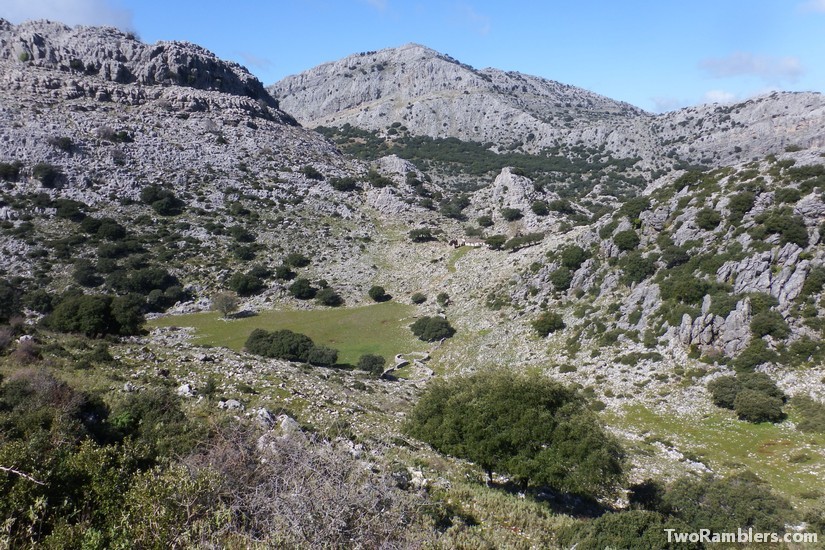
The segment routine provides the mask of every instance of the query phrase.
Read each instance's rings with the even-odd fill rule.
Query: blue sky
[[[657,112],[709,101],[735,101],[772,90],[825,91],[825,0],[537,0],[533,1],[457,0],[330,0],[223,1],[155,0],[2,0],[0,15],[16,23],[28,18],[51,18],[71,24],[108,24],[136,31],[143,41],[186,40],[200,44],[224,58],[240,62],[267,84],[318,64],[358,52],[418,42],[478,68],[489,66],[532,74],[580,87]]]

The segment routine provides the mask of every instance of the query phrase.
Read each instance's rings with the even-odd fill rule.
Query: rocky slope
[[[306,126],[339,126],[347,123],[370,130],[385,130],[398,121],[416,135],[456,138],[494,144],[497,148],[518,147],[533,153],[561,145],[602,146],[616,157],[641,157],[647,166],[658,168],[670,167],[677,158],[688,163],[706,163],[714,166],[783,151],[789,145],[808,147],[823,143],[822,119],[825,114],[825,101],[820,94],[798,94],[776,93],[733,105],[704,105],[655,116],[625,103],[614,101],[585,90],[537,77],[494,69],[475,69],[436,51],[414,44],[355,55],[286,78],[268,88],[287,110]]]

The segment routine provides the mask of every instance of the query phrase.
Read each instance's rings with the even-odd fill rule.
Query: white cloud
[[[797,57],[781,57],[761,56],[746,52],[736,52],[726,57],[706,59],[700,62],[700,67],[711,76],[719,78],[741,76],[755,76],[769,83],[777,83],[783,81],[795,82],[805,71]]]
[[[0,8],[0,16],[14,23],[20,23],[26,20],[39,19],[47,19],[64,23],[68,25],[96,25],[113,26],[125,30],[133,29],[133,15],[131,11],[120,6],[112,0],[3,0],[3,4]]]
[[[670,97],[654,97],[650,99],[654,106],[653,111],[657,113],[660,113],[677,110],[690,104],[688,101]]]
[[[800,5],[801,11],[808,11],[821,12],[825,13],[825,0],[808,0]]]
[[[731,103],[737,100],[737,95],[733,93],[727,91],[721,90],[710,90],[704,94],[703,99],[703,103]]]

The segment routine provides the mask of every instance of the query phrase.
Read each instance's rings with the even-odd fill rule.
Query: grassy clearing
[[[473,248],[469,246],[462,246],[457,249],[451,253],[450,257],[447,262],[447,269],[449,273],[456,273],[456,263],[468,253]]]
[[[625,408],[623,415],[608,419],[608,423],[624,427],[641,434],[649,434],[647,438],[673,444],[682,453],[698,456],[708,466],[722,474],[748,469],[770,484],[777,491],[798,504],[804,505],[804,499],[813,491],[825,492],[825,436],[800,433],[786,425],[765,423],[753,424],[737,420],[732,413],[721,411],[704,416],[687,419],[675,415],[657,414],[642,405],[634,404]]]
[[[146,323],[149,328],[174,326],[192,327],[196,330],[194,342],[201,345],[225,347],[236,350],[241,350],[251,330],[259,328],[271,331],[285,329],[305,334],[317,343],[339,349],[339,362],[354,364],[362,354],[370,353],[384,356],[390,362],[395,354],[426,350],[426,344],[416,339],[408,328],[414,319],[415,307],[391,301],[362,307],[309,310],[274,310],[262,311],[256,316],[238,319],[222,320],[217,312],[201,313],[163,317]]]

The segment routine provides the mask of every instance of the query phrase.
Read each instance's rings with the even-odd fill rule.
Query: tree
[[[733,376],[723,376],[713,380],[707,384],[707,388],[711,394],[714,405],[723,408],[734,410],[734,402],[738,393],[741,389],[741,383]]]
[[[563,265],[549,274],[549,280],[553,286],[553,289],[557,292],[562,292],[569,289],[573,279],[573,272],[568,268]]]
[[[549,214],[549,208],[546,202],[539,200],[535,200],[531,205],[531,209],[535,215],[540,216],[540,217],[545,216]]]
[[[714,230],[720,223],[722,218],[720,213],[713,209],[706,208],[699,211],[696,215],[696,223],[699,228],[705,230]]]
[[[449,338],[455,334],[455,329],[451,326],[447,320],[442,317],[431,317],[425,316],[415,321],[410,327],[412,331],[420,340],[429,342]]]
[[[500,213],[505,220],[510,222],[520,220],[523,216],[523,215],[520,209],[512,208],[501,208]]]
[[[294,252],[289,254],[288,254],[284,260],[284,265],[296,268],[306,267],[311,263],[310,259],[301,253]]]
[[[740,419],[755,423],[766,422],[779,422],[785,418],[782,409],[783,402],[779,399],[771,396],[759,391],[750,389],[743,389],[738,392],[734,402],[734,409]]]
[[[296,298],[302,300],[307,300],[315,297],[317,290],[313,288],[309,280],[305,278],[298,278],[290,285],[289,290],[290,294]]]
[[[244,347],[251,353],[259,355],[292,361],[307,362],[310,352],[315,346],[313,342],[308,336],[285,329],[271,332],[255,328],[248,338]]]
[[[566,326],[561,315],[553,312],[543,312],[532,324],[533,327],[540,336],[545,337],[552,333],[562,329]]]
[[[578,269],[586,260],[590,258],[590,253],[586,251],[581,247],[577,245],[573,245],[564,248],[561,253],[560,258],[562,266],[574,271]]]
[[[63,173],[59,168],[47,163],[38,163],[33,167],[32,172],[33,177],[41,182],[42,186],[46,188],[52,188],[57,187],[63,177]]]
[[[438,293],[436,297],[436,301],[440,307],[445,307],[450,304],[450,299],[449,295],[445,292],[444,293],[443,291]]]
[[[333,289],[330,287],[325,287],[319,290],[318,290],[315,296],[318,302],[323,305],[331,307],[336,307],[341,306],[344,302],[343,298]]]
[[[430,383],[410,415],[407,429],[412,436],[427,442],[441,452],[473,461],[486,471],[491,479],[493,471],[508,474],[523,485],[548,486],[563,491],[588,495],[609,494],[622,477],[621,449],[616,440],[602,429],[581,395],[545,377],[502,370],[446,379],[437,379]]]
[[[240,296],[251,296],[260,293],[265,287],[264,282],[259,278],[247,273],[235,273],[227,280],[226,285]]]
[[[419,304],[424,303],[427,299],[426,295],[420,292],[415,292],[417,293],[412,294],[410,298],[411,302],[414,304]]]
[[[374,285],[369,289],[368,294],[373,301],[378,302],[383,302],[388,300],[392,297],[386,293],[384,287],[378,285]]]
[[[380,376],[383,372],[387,360],[383,356],[372,354],[364,354],[358,359],[357,368],[370,373],[376,376]]]
[[[316,345],[307,352],[307,362],[315,366],[332,366],[337,362],[338,354],[337,350],[329,347]]]
[[[421,243],[435,240],[431,230],[424,228],[414,229],[409,232],[408,235],[412,242]]]
[[[218,292],[212,299],[212,310],[220,312],[223,318],[228,318],[230,314],[236,311],[239,306],[238,296],[233,292]]]
[[[485,240],[485,244],[490,248],[494,250],[498,250],[502,249],[504,245],[507,241],[507,237],[501,234],[497,234],[487,237]]]
[[[640,239],[637,233],[633,230],[627,230],[617,233],[612,239],[620,251],[625,251],[632,250],[638,247],[640,243]]]

